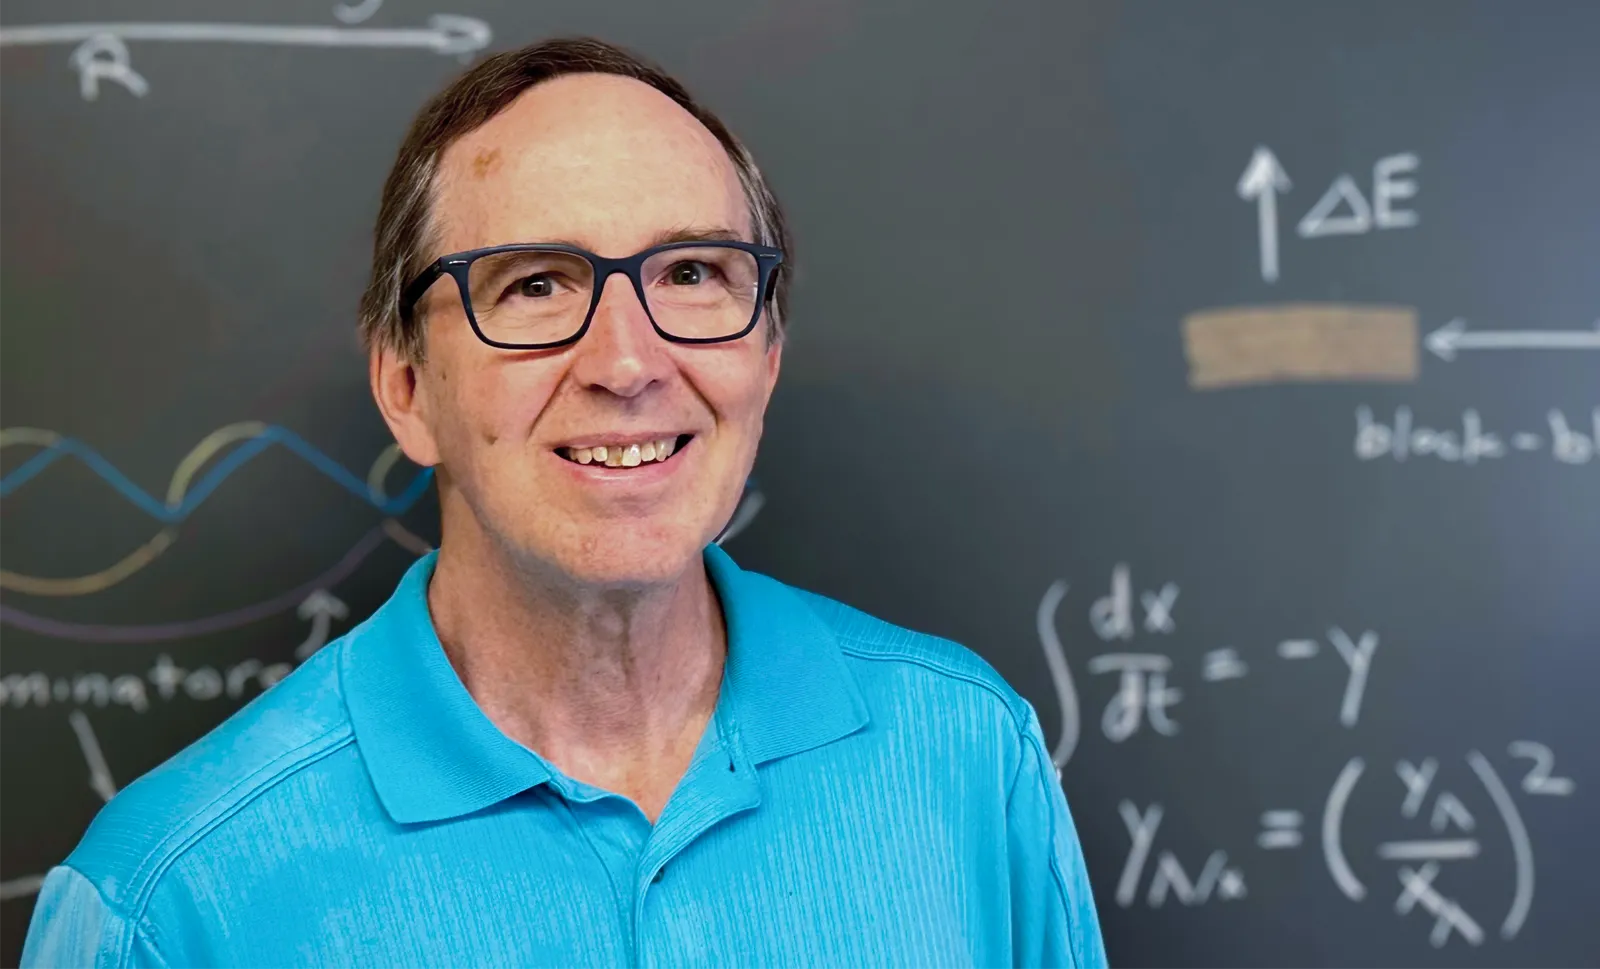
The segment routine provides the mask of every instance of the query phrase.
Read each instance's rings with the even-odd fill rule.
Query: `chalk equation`
[[[1488,938],[1485,922],[1449,894],[1449,873],[1454,867],[1468,865],[1488,853],[1486,818],[1499,821],[1495,829],[1512,861],[1512,880],[1505,890],[1506,909],[1497,926],[1500,939],[1513,940],[1525,924],[1534,900],[1536,868],[1533,846],[1514,795],[1489,757],[1471,750],[1460,760],[1466,769],[1457,779],[1472,781],[1470,788],[1440,780],[1442,762],[1434,757],[1395,760],[1390,787],[1375,791],[1377,797],[1392,797],[1397,836],[1362,848],[1362,868],[1378,867],[1393,894],[1392,909],[1397,916],[1431,918],[1427,938],[1436,949],[1456,937],[1475,947]],[[1165,809],[1159,802],[1140,806],[1124,799],[1117,808],[1130,841],[1113,898],[1124,909],[1139,904],[1142,884],[1144,906],[1160,909],[1170,897],[1186,907],[1243,899],[1248,895],[1244,868],[1223,849],[1212,850],[1192,877],[1176,854],[1168,849],[1153,855]],[[1379,881],[1370,884],[1357,875],[1345,831],[1346,809],[1368,770],[1364,757],[1351,757],[1333,780],[1323,804],[1317,838],[1326,871],[1340,894],[1358,904],[1378,894]],[[1524,797],[1568,797],[1575,791],[1573,779],[1556,775],[1554,751],[1542,743],[1521,739],[1507,745],[1508,760],[1520,763],[1519,794]],[[1265,853],[1306,849],[1305,814],[1298,807],[1262,810],[1254,848]]]
[[[1495,933],[1506,942],[1515,938],[1528,918],[1535,890],[1535,852],[1518,799],[1573,796],[1578,784],[1559,770],[1555,751],[1545,743],[1522,738],[1507,744],[1498,763],[1474,749],[1455,759],[1430,756],[1395,759],[1390,781],[1382,781],[1363,756],[1350,756],[1330,782],[1314,821],[1315,804],[1261,804],[1253,844],[1212,844],[1204,852],[1164,844],[1162,830],[1173,814],[1160,800],[1119,799],[1115,808],[1129,840],[1113,897],[1121,908],[1193,907],[1245,901],[1253,880],[1274,874],[1267,857],[1320,849],[1321,863],[1336,890],[1352,904],[1382,899],[1397,917],[1423,921],[1431,946],[1442,947],[1453,939],[1479,947]],[[1109,678],[1115,686],[1096,719],[1099,732],[1111,744],[1124,744],[1143,732],[1164,742],[1181,736],[1187,694],[1275,670],[1319,666],[1332,678],[1326,724],[1343,732],[1359,724],[1365,690],[1383,650],[1380,632],[1353,624],[1278,638],[1269,643],[1221,645],[1185,656],[1165,645],[1183,626],[1181,585],[1165,576],[1148,578],[1123,561],[1068,610],[1070,583],[1058,579],[1047,588],[1036,610],[1037,631],[1063,716],[1052,758],[1059,772],[1071,759],[1081,738],[1080,697],[1062,641],[1062,627],[1075,612],[1091,651],[1082,664],[1090,679]],[[1503,914],[1470,910],[1459,888],[1476,883],[1465,870],[1485,857],[1508,859]],[[1380,838],[1365,833],[1357,846],[1348,834],[1347,809],[1360,788],[1367,792],[1365,820],[1381,813],[1392,796],[1392,829]],[[1480,887],[1472,905],[1482,908],[1485,893]]]
[[[354,5],[338,4],[332,12],[343,25],[280,25],[212,22],[93,22],[0,26],[0,47],[74,44],[68,63],[78,76],[80,95],[86,101],[98,100],[102,84],[114,84],[135,97],[144,97],[151,91],[149,82],[133,65],[128,43],[172,42],[316,47],[320,48],[413,49],[465,58],[487,47],[493,36],[488,24],[477,18],[443,14],[431,16],[424,27],[389,28],[351,25],[363,22],[375,14],[382,0],[365,0]]]
[[[1522,455],[1541,456],[1563,466],[1582,466],[1600,463],[1600,407],[1595,407],[1587,417],[1571,420],[1561,409],[1547,411],[1544,427],[1499,431],[1489,429],[1476,409],[1466,409],[1451,426],[1429,426],[1418,419],[1410,406],[1397,406],[1391,415],[1379,416],[1364,404],[1355,411],[1354,455],[1363,463],[1387,458],[1395,462],[1426,459],[1468,466]]]
[[[1184,689],[1175,684],[1177,661],[1165,650],[1108,649],[1090,657],[1084,666],[1089,676],[1114,678],[1117,684],[1099,719],[1102,734],[1112,743],[1124,743],[1146,727],[1159,736],[1176,737],[1181,728],[1176,708],[1185,697]],[[1085,608],[1086,625],[1103,645],[1121,644],[1140,636],[1158,640],[1178,632],[1177,607],[1182,589],[1170,580],[1136,590],[1132,568],[1120,562],[1111,571],[1106,593],[1096,596]],[[1270,662],[1295,664],[1311,660],[1320,667],[1332,656],[1338,661],[1327,668],[1337,677],[1339,689],[1335,715],[1341,727],[1354,727],[1359,720],[1363,697],[1380,641],[1377,631],[1333,626],[1307,637],[1302,630],[1274,641],[1266,655]],[[1080,698],[1058,629],[1058,615],[1071,587],[1065,580],[1057,580],[1046,591],[1036,611],[1036,630],[1046,659],[1061,714],[1058,742],[1051,755],[1058,770],[1070,760],[1080,738]],[[1202,685],[1246,678],[1253,669],[1237,645],[1220,645],[1203,653],[1197,674]]]
[[[1403,207],[1419,192],[1418,172],[1421,162],[1415,152],[1402,152],[1378,158],[1372,166],[1370,194],[1365,194],[1351,174],[1338,174],[1296,225],[1296,234],[1303,239],[1365,234],[1371,231],[1416,227],[1421,217],[1414,208]],[[1260,275],[1264,282],[1275,283],[1279,277],[1279,231],[1277,205],[1279,196],[1294,188],[1283,166],[1269,146],[1257,146],[1237,183],[1235,192],[1242,200],[1255,202],[1257,211]]]

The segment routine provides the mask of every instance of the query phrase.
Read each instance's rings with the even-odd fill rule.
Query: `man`
[[[443,537],[377,613],[207,736],[114,798],[41,892],[23,963],[103,966],[1102,965],[1105,957],[1079,844],[1033,710],[973,653],[742,570],[715,544],[752,466],[783,349],[786,232],[779,207],[745,149],[674,81],[616,47],[575,39],[488,58],[434,98],[412,126],[384,192],[363,320],[377,405],[410,460],[437,469]]]

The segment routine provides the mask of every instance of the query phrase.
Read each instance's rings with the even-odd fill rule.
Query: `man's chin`
[[[551,563],[570,581],[578,584],[604,588],[632,588],[672,584],[700,564],[704,544],[691,534],[625,535],[620,530],[578,542],[558,550]]]

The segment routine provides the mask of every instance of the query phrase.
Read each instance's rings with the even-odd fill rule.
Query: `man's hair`
[[[768,340],[782,339],[788,303],[791,243],[782,209],[749,152],[716,115],[697,102],[680,83],[651,63],[625,49],[590,37],[553,39],[489,57],[463,73],[424,106],[413,121],[384,186],[375,232],[372,272],[360,304],[360,330],[364,346],[392,348],[415,362],[423,359],[423,315],[415,312],[408,323],[400,318],[399,303],[403,287],[430,263],[431,211],[440,157],[451,144],[496,116],[526,90],[542,82],[566,75],[592,73],[619,75],[646,83],[685,109],[720,141],[735,169],[749,208],[755,243],[783,248],[786,258],[774,271],[768,315]]]

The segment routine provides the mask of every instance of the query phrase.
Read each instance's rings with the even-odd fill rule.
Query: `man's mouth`
[[[682,434],[677,436],[644,441],[582,447],[560,447],[555,449],[555,453],[567,461],[582,465],[594,464],[614,468],[630,468],[666,462],[692,440],[693,434]]]

